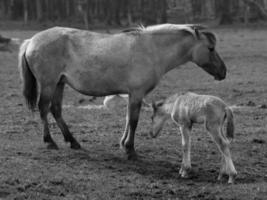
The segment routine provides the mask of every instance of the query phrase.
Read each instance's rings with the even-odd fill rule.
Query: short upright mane
[[[144,25],[139,25],[138,27],[126,29],[121,32],[130,33],[145,33],[158,34],[162,34],[177,33],[181,31],[185,31],[193,35],[194,36],[196,35],[195,32],[196,29],[200,29],[202,28],[198,25],[184,24],[162,24],[158,25],[154,25],[146,27],[142,26]]]
[[[175,32],[183,30],[190,32],[193,34],[194,34],[194,29],[188,25],[185,24],[185,25],[168,24],[159,24],[161,25],[156,25],[145,27],[147,28],[143,27],[142,29],[144,32],[159,33],[157,32],[161,33],[162,31],[162,33],[169,32]]]

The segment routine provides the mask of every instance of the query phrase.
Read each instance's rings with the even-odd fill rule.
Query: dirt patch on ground
[[[190,179],[182,179],[178,175],[181,159],[181,140],[176,127],[170,122],[166,125],[161,135],[155,140],[149,139],[148,132],[150,125],[150,112],[144,110],[141,114],[136,136],[136,149],[140,157],[138,161],[127,161],[119,147],[119,140],[123,130],[125,121],[125,106],[114,112],[110,112],[104,109],[82,109],[75,107],[89,102],[83,102],[88,99],[67,87],[65,94],[64,105],[72,105],[64,108],[64,116],[71,130],[84,149],[78,150],[71,150],[68,145],[63,142],[63,138],[54,121],[50,117],[50,126],[53,137],[61,149],[55,151],[46,149],[42,141],[40,121],[37,113],[33,115],[25,108],[21,92],[21,85],[17,68],[17,53],[0,53],[0,128],[1,132],[0,159],[0,199],[186,199],[211,199],[246,199],[267,199],[267,131],[266,122],[267,111],[263,105],[267,105],[267,69],[266,65],[267,57],[267,30],[229,29],[216,29],[216,33],[220,36],[218,49],[228,66],[228,75],[226,80],[218,82],[194,65],[189,64],[173,71],[165,76],[158,87],[148,97],[148,102],[152,99],[159,99],[180,91],[191,91],[203,94],[211,94],[219,96],[231,105],[245,106],[247,108],[235,110],[236,138],[231,147],[233,158],[238,174],[235,185],[230,185],[216,180],[219,171],[220,155],[216,146],[205,132],[202,126],[196,126],[193,131],[192,148],[192,159],[193,171]],[[24,38],[30,37],[35,32],[25,31],[4,31],[2,35]],[[101,97],[95,103],[101,103]]]

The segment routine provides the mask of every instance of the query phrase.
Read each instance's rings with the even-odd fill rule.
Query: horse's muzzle
[[[218,73],[214,76],[215,80],[221,81],[222,80],[226,78],[226,70],[227,72],[225,65],[223,66],[223,70],[220,71],[220,73]]]
[[[216,78],[214,79],[220,81],[225,79],[226,76],[217,76],[213,77]]]

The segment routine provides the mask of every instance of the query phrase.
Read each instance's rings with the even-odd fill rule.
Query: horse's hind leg
[[[76,149],[80,149],[81,147],[80,145],[72,135],[69,130],[69,129],[64,120],[62,116],[62,102],[64,87],[64,83],[60,83],[58,84],[53,97],[52,100],[51,109],[50,107],[51,112],[55,119],[64,137],[64,140],[71,143],[71,148]]]
[[[44,92],[46,91],[41,90],[41,93],[40,98],[38,104],[40,115],[42,121],[43,127],[43,139],[45,143],[48,143],[47,148],[50,149],[58,149],[58,147],[56,143],[53,140],[50,134],[49,129],[48,123],[47,116],[49,112],[49,108],[50,100],[49,95],[46,95]]]
[[[222,154],[223,158],[223,162],[222,164],[220,173],[218,179],[220,179],[221,178],[223,174],[225,174],[229,175],[228,183],[233,183],[234,179],[234,177],[237,173],[232,160],[231,155],[229,148],[229,142],[223,137],[221,131],[220,133],[221,128],[220,128],[219,124],[214,124],[212,125],[207,125],[207,129],[210,133],[212,137],[217,145],[219,149]]]
[[[139,115],[142,103],[142,98],[137,97],[139,96],[129,95],[128,111],[128,115],[129,131],[125,140],[124,145],[128,159],[136,159],[137,157],[137,155],[134,148],[134,142],[135,132],[138,122]],[[126,128],[125,130],[127,130],[127,125]]]

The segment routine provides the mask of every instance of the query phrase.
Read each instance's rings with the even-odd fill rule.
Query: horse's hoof
[[[127,154],[127,159],[130,160],[137,160],[138,158],[138,156],[135,151],[134,152],[128,153]]]
[[[72,144],[71,142],[71,147],[70,145],[71,149],[76,149],[74,150],[81,149],[81,145],[77,142],[73,142]]]
[[[59,149],[56,143],[50,143],[47,145],[47,149],[58,150]]]
[[[120,149],[122,150],[126,150],[126,149],[123,143],[120,143]]]

